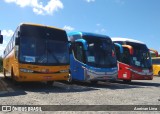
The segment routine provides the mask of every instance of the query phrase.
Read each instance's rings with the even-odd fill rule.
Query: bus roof
[[[65,30],[51,26],[44,25],[40,24],[32,23],[21,23],[19,26],[27,25],[31,26],[35,26],[44,27],[56,29],[60,30],[65,31]]]
[[[113,40],[111,41],[119,41],[128,42],[132,42],[142,44],[146,44],[142,42],[137,40],[127,38],[115,37],[110,38]]]
[[[68,37],[76,35],[78,35],[82,37],[83,36],[95,36],[100,37],[111,38],[109,37],[108,36],[99,34],[86,32],[74,31],[76,32],[69,32],[67,33]],[[72,39],[69,38],[68,40],[70,41]]]

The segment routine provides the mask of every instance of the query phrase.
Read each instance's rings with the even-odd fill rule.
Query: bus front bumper
[[[132,73],[132,78],[131,76],[132,80],[152,80],[153,79],[153,75],[133,75]]]
[[[95,73],[97,74],[93,73],[87,73],[86,77],[88,81],[94,81],[92,80],[101,81],[106,81],[113,80],[117,80],[117,77],[118,73],[116,72],[111,73],[113,74],[105,74],[99,73],[101,74]]]
[[[28,82],[35,81],[61,81],[59,80],[67,81],[69,77],[69,73],[65,73],[53,74],[40,74],[26,73],[20,73],[20,75],[19,76],[15,76],[16,81],[23,82],[25,82],[30,81]]]

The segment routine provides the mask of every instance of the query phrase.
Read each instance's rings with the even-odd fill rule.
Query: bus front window
[[[132,64],[135,66],[145,68],[150,68],[152,65],[151,61],[151,57],[149,51],[139,50],[134,50],[134,54],[132,58],[132,62],[133,60]]]
[[[136,66],[134,67],[147,68],[151,68],[152,66],[151,58],[149,50],[145,44],[136,43],[130,42],[126,42],[127,45],[131,45],[132,46],[134,51],[133,50],[133,54],[131,58],[131,65]]]
[[[19,58],[20,62],[24,63],[28,63],[44,65],[62,65],[69,64],[69,52],[68,45],[67,36],[65,32],[64,31],[56,30],[50,28],[32,27],[28,26],[30,27],[27,27],[21,28],[21,32],[19,50]]]
[[[160,58],[153,58],[152,60],[152,64],[158,64],[156,65],[160,64]]]
[[[113,44],[112,43],[109,39],[105,39],[105,41],[103,38],[103,40],[99,38],[100,39],[96,39],[95,37],[94,41],[92,37],[92,40],[87,39],[89,40],[87,40],[88,45],[87,56],[87,63],[92,66],[96,67],[100,67],[107,68],[116,67],[117,65],[116,57]]]
[[[21,41],[20,46],[20,61],[25,62],[35,62],[36,60],[36,54],[35,56],[36,52],[36,43],[34,39],[35,38],[23,37],[24,40]]]
[[[65,64],[69,63],[69,57],[67,43],[66,43],[62,41],[56,41],[48,39],[39,39],[35,37],[30,38],[26,37],[26,39],[24,36],[22,42],[21,40],[20,53],[20,61],[25,62],[43,64],[45,63],[50,64]]]
[[[48,62],[51,63],[56,63],[65,64],[69,63],[69,55],[67,43],[61,41],[57,41],[49,40],[47,43],[47,47],[46,49],[48,58]]]

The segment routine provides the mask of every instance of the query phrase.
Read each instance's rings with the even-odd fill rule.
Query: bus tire
[[[132,81],[130,80],[123,80],[124,83],[130,83]]]
[[[3,70],[4,78],[6,79],[7,78],[6,74],[6,70],[4,68]]]
[[[47,86],[52,86],[54,82],[55,81],[47,81]]]
[[[13,84],[15,85],[19,85],[19,82],[16,81],[13,69],[13,67],[11,71],[11,76]]]
[[[159,70],[158,75],[160,78],[160,72]]]

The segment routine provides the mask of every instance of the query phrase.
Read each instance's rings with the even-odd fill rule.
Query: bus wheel
[[[52,86],[54,82],[55,81],[47,81],[47,86]]]
[[[97,84],[99,82],[96,80],[92,81],[90,81],[92,85],[93,84]]]
[[[13,84],[15,85],[19,85],[19,82],[16,81],[13,69],[13,67],[11,71],[11,76]]]
[[[124,83],[130,83],[132,81],[130,80],[123,80]]]
[[[3,69],[4,78],[6,79],[7,78],[5,69]]]
[[[159,70],[158,75],[160,78],[160,72]]]

